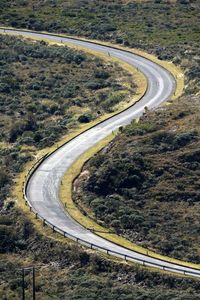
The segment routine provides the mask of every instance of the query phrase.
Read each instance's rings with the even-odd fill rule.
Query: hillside
[[[199,234],[200,199],[199,186],[199,148],[200,144],[199,109],[199,97],[183,97],[177,102],[166,107],[159,108],[152,112],[147,112],[138,124],[134,122],[123,129],[111,144],[93,158],[84,167],[81,175],[75,184],[76,190],[74,198],[79,204],[83,203],[93,211],[93,217],[102,222],[104,226],[108,227],[138,244],[171,257],[180,258],[184,260],[200,263],[200,256],[199,247],[200,243]]]
[[[0,0],[1,25],[69,34],[107,41],[127,47],[141,48],[163,59],[172,61],[183,69],[185,74],[185,95],[169,106],[160,108],[153,112],[147,112],[140,122],[121,129],[120,133],[113,142],[84,166],[84,174],[77,183],[82,193],[74,193],[74,199],[86,210],[93,211],[92,215],[97,221],[129,239],[139,244],[162,253],[194,262],[200,262],[199,241],[199,96],[199,11],[198,0],[143,1],[103,0],[66,0]],[[0,298],[5,300],[9,299],[21,299],[21,274],[17,269],[34,265],[36,269],[37,300],[56,299],[155,300],[199,300],[200,283],[195,280],[157,272],[135,265],[124,264],[84,248],[66,239],[65,241],[46,227],[35,227],[17,205],[17,200],[11,196],[16,179],[28,161],[32,160],[40,150],[55,143],[65,134],[73,131],[81,122],[88,122],[105,113],[114,109],[115,104],[135,93],[135,84],[127,73],[114,63],[105,63],[100,59],[82,52],[54,45],[50,47],[44,42],[35,42],[8,37],[0,36],[0,63],[1,67],[0,102],[0,283]],[[26,297],[31,298],[31,276],[26,274]]]
[[[0,5],[1,19],[0,24],[35,30],[44,30],[52,32],[56,32],[102,40],[109,41],[129,47],[145,49],[148,52],[152,52],[161,59],[168,60],[172,60],[176,63],[181,65],[186,71],[188,76],[193,82],[188,87],[188,93],[199,91],[199,82],[196,78],[199,73],[199,57],[200,29],[199,18],[200,8],[198,0],[172,0],[166,1],[162,0],[138,1],[110,0],[95,0],[91,1],[85,0],[66,1],[60,0],[49,0],[45,1],[33,0],[17,0],[13,1],[9,0],[2,0]]]
[[[52,46],[50,47],[43,42],[38,42],[24,41],[20,39],[6,36],[0,36],[1,49],[0,50],[1,66],[0,79],[1,77],[0,92],[0,180],[1,194],[0,206],[2,206],[5,199],[9,193],[10,185],[14,175],[18,173],[22,170],[25,163],[31,159],[37,152],[37,150],[51,145],[57,141],[61,136],[70,132],[80,124],[89,122],[106,113],[113,110],[118,103],[123,100],[129,99],[130,94],[134,94],[135,88],[134,82],[132,82],[130,74],[123,69],[116,63],[106,63],[99,58],[76,51],[66,47]]]
[[[68,241],[64,243],[58,240],[56,233],[52,239],[38,233],[38,232],[24,215],[19,211],[13,208],[10,211],[8,216],[0,216],[1,232],[1,237],[3,237],[3,226],[6,227],[6,238],[0,241],[1,245],[7,254],[0,254],[0,298],[3,300],[11,299],[16,300],[21,299],[21,273],[18,268],[35,265],[36,269],[36,299],[47,300],[53,299],[88,300],[98,299],[109,300],[142,300],[146,299],[153,300],[169,299],[194,300],[200,300],[199,296],[200,282],[193,279],[185,278],[177,278],[172,275],[163,274],[136,266],[123,264],[118,261],[114,262],[101,254],[92,252]],[[26,281],[26,295],[27,299],[31,299],[31,274],[27,270],[25,279]]]

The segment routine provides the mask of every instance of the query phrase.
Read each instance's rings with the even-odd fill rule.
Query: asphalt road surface
[[[126,256],[126,260],[135,261],[150,266],[178,273],[184,273],[193,276],[200,277],[200,269],[186,267],[144,255],[122,247],[104,239],[83,227],[70,217],[64,209],[59,200],[59,188],[63,175],[75,160],[83,153],[99,141],[104,138],[119,127],[128,124],[132,120],[141,116],[144,111],[144,107],[151,109],[158,107],[163,102],[170,98],[175,89],[175,81],[171,74],[160,66],[144,58],[128,52],[95,44],[89,42],[44,34],[31,32],[11,30],[6,30],[7,33],[26,36],[26,35],[39,38],[47,38],[56,42],[62,42],[68,44],[79,45],[83,47],[92,49],[96,51],[106,53],[111,56],[118,58],[137,68],[143,72],[148,80],[148,89],[144,97],[138,103],[116,116],[115,116],[91,129],[83,133],[59,149],[42,162],[42,163],[31,176],[26,187],[26,196],[29,204],[36,213],[53,225],[58,232],[65,232],[72,235],[74,239],[80,239],[79,242],[93,248],[108,252],[112,255],[124,258]]]

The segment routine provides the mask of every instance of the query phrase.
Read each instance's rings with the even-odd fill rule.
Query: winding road
[[[33,211],[38,213],[36,214],[57,231],[81,243],[93,249],[97,249],[118,257],[131,261],[178,273],[183,273],[192,276],[200,277],[200,269],[184,266],[158,259],[142,254],[130,250],[106,240],[83,227],[70,217],[63,208],[59,200],[58,192],[62,177],[66,171],[78,157],[99,141],[104,138],[120,126],[130,123],[132,119],[140,117],[144,111],[144,107],[151,109],[156,107],[168,99],[174,92],[176,83],[172,75],[166,70],[160,66],[144,58],[122,50],[88,42],[82,40],[66,38],[48,34],[32,32],[21,31],[6,29],[10,34],[28,36],[34,38],[48,39],[57,42],[61,42],[69,44],[78,45],[82,47],[89,48],[96,51],[106,53],[138,68],[145,75],[148,80],[148,88],[146,93],[140,101],[125,111],[111,118],[83,133],[64,145],[44,160],[32,174],[27,183],[25,191],[27,200]],[[0,32],[5,31],[0,28]]]

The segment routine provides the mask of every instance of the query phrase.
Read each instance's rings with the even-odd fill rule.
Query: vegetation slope
[[[131,299],[142,300],[146,299],[153,300],[174,299],[189,300],[187,299],[196,300],[200,299],[199,294],[200,282],[193,279],[185,278],[177,278],[172,275],[159,273],[155,271],[151,271],[138,266],[123,264],[119,261],[114,262],[108,258],[89,250],[81,248],[81,246],[66,240],[66,243],[59,242],[55,233],[53,239],[45,237],[36,231],[32,224],[22,213],[15,208],[9,209],[9,215],[1,216],[1,237],[4,237],[2,229],[6,227],[6,237],[1,240],[1,249],[7,254],[1,254],[0,259],[0,297],[2,300],[11,299],[21,299],[21,273],[20,268],[34,265],[36,268],[36,295],[37,299],[45,300],[56,299],[87,299],[91,300],[95,299],[112,300],[133,300]],[[26,298],[31,300],[32,282],[31,272],[27,270],[25,278],[26,290]]]
[[[40,235],[22,213],[16,209],[14,202],[11,200],[4,202],[1,212],[1,253],[0,271],[0,298],[5,299],[20,299],[20,273],[16,272],[16,268],[29,265],[36,265],[37,295],[39,299],[156,299],[198,299],[199,282],[191,279],[180,279],[135,267],[112,262],[99,255],[92,254],[71,243],[64,244],[56,240]],[[198,93],[199,59],[198,55],[199,31],[198,18],[199,10],[198,1],[181,0],[177,1],[151,1],[138,3],[134,1],[89,1],[83,0],[69,1],[55,0],[40,1],[36,0],[28,1],[24,0],[6,1],[2,0],[0,4],[1,24],[37,30],[44,30],[77,35],[114,42],[122,45],[141,48],[156,54],[161,59],[172,60],[183,68],[187,77],[187,95]],[[78,119],[77,110],[71,114],[64,103],[69,103],[67,99],[61,99],[61,103],[46,101],[48,109],[41,110],[41,106],[27,98],[28,103],[24,104],[17,89],[12,93],[16,93],[18,100],[13,109],[7,109],[12,103],[10,95],[4,94],[3,98],[8,99],[8,105],[5,105],[1,117],[12,120],[4,110],[14,112],[14,121],[27,120],[28,115],[34,115],[36,109],[41,118],[35,121],[39,126],[36,131],[41,130],[39,139],[35,138],[35,129],[24,134],[24,128],[12,144],[9,140],[11,125],[11,121],[3,123],[1,150],[1,194],[1,206],[4,199],[8,197],[13,177],[22,169],[24,163],[35,154],[35,149],[52,144],[58,133],[63,134],[62,129],[54,132],[54,137],[49,139],[50,135],[45,133],[44,121],[56,128],[64,118],[60,108],[64,107],[67,118],[64,131]],[[55,72],[63,61],[54,63],[53,54],[50,54],[49,62]],[[37,101],[39,89],[28,91],[34,94],[33,101]],[[68,85],[65,79],[68,71],[63,78],[56,79],[57,82]],[[89,102],[81,108],[81,114],[88,110]],[[143,129],[145,139],[149,126],[140,125]],[[132,133],[132,137],[139,143],[139,134]],[[74,67],[74,79],[78,76],[79,68]],[[88,89],[89,93],[88,98],[94,99],[94,92]],[[38,44],[34,47],[44,50],[45,45]],[[137,126],[133,124],[128,128],[133,132]],[[126,130],[122,133],[128,142],[128,134]],[[24,72],[23,61],[23,56],[20,69]],[[196,137],[193,142],[197,143],[198,134],[195,130]],[[9,49],[5,40],[3,48]],[[38,69],[38,62],[31,67]],[[84,65],[84,74],[89,69]],[[22,105],[22,116],[18,109]],[[155,124],[159,123],[155,113]],[[26,282],[30,284],[30,278],[26,277]],[[26,81],[22,84],[27,91]],[[55,51],[63,52],[57,46]],[[187,103],[193,98],[188,96]],[[94,72],[91,79],[96,79]],[[32,79],[27,76],[30,84]],[[97,66],[94,61],[94,71]],[[51,109],[52,104],[57,106]],[[44,93],[49,93],[47,88]],[[184,256],[185,250],[180,255]],[[42,96],[39,102],[43,102]],[[167,118],[171,124],[171,119]],[[30,69],[27,74],[31,73]]]
[[[94,157],[84,166],[83,171],[75,183],[74,199],[80,206],[83,202],[92,212],[92,217],[105,226],[126,237],[137,244],[172,257],[194,262],[200,263],[200,256],[199,247],[200,243],[199,234],[200,197],[199,190],[199,148],[200,144],[199,117],[199,97],[183,97],[179,102],[172,104],[168,107],[163,107],[153,112],[147,112],[138,124],[134,122],[125,128],[121,132],[109,146]]]
[[[0,24],[29,29],[63,33],[79,36],[84,36],[89,38],[108,41],[134,48],[141,48],[153,53],[161,59],[172,60],[183,67],[191,80],[193,80],[187,90],[189,94],[199,90],[199,81],[195,79],[197,74],[199,74],[199,62],[198,58],[200,37],[200,33],[199,17],[200,9],[198,0],[161,0],[139,1],[111,0],[95,0],[91,1],[85,0],[69,0],[65,1],[61,0],[48,0],[44,1],[36,0],[2,0],[0,4],[1,19]]]
[[[57,141],[62,135],[66,134],[81,123],[87,123],[111,110],[123,99],[129,98],[130,93],[134,93],[135,86],[129,77],[129,73],[120,68],[116,63],[104,63],[102,60],[91,55],[86,55],[80,51],[78,52],[66,47],[53,46],[49,47],[43,42],[34,43],[7,36],[0,36],[1,47],[0,52],[1,62],[1,69],[0,76],[1,80],[0,89],[0,162],[0,179],[1,195],[0,206],[2,206],[5,199],[9,192],[11,180],[14,175],[23,169],[23,165],[37,153],[37,149],[43,148],[51,145]]]

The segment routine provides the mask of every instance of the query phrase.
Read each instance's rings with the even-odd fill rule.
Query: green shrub
[[[2,188],[7,184],[8,184],[10,180],[9,177],[8,173],[5,173],[7,172],[1,169],[0,172],[0,188]]]
[[[89,123],[92,119],[92,114],[90,113],[84,113],[83,115],[79,116],[78,121],[81,123]]]

